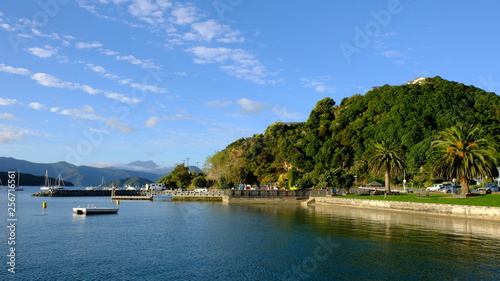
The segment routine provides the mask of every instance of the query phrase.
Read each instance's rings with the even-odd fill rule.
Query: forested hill
[[[460,83],[445,80],[439,77],[425,79],[419,83],[396,86],[385,85],[375,88],[363,95],[356,95],[343,99],[339,105],[330,98],[325,98],[317,102],[306,122],[297,124],[276,123],[268,127],[264,134],[258,134],[249,138],[237,140],[222,151],[216,153],[208,159],[210,170],[208,177],[223,187],[242,182],[251,183],[259,183],[280,182],[281,186],[292,186],[307,187],[318,185],[325,174],[334,175],[340,181],[338,185],[351,186],[356,175],[357,184],[373,180],[367,172],[367,164],[374,142],[387,141],[402,147],[407,161],[407,179],[417,184],[429,180],[428,173],[430,160],[429,147],[436,134],[446,128],[462,123],[469,123],[482,125],[482,136],[491,141],[494,147],[499,151],[500,137],[500,97],[494,93]]]

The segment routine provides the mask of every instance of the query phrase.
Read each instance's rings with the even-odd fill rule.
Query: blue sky
[[[44,163],[67,161],[77,165],[104,166],[151,159],[161,166],[172,166],[189,158],[189,164],[203,165],[206,158],[239,138],[261,133],[272,123],[305,121],[316,102],[329,96],[339,104],[344,97],[366,93],[372,86],[402,84],[419,76],[430,77],[437,76],[496,92],[500,91],[500,34],[499,1],[489,1],[331,1],[200,0],[196,1],[151,0],[20,0],[0,1],[0,155]]]

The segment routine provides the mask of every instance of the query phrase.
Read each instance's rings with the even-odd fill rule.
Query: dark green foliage
[[[189,187],[193,178],[193,175],[189,172],[189,168],[187,167],[183,164],[177,164],[173,171],[169,174],[165,176],[158,181],[159,183],[163,183],[169,188],[184,188]]]
[[[106,183],[107,186],[124,187],[141,187],[145,185],[146,184],[154,182],[152,181],[147,179],[136,177],[129,177],[124,179],[112,181]]]
[[[406,180],[417,185],[416,179],[422,182],[430,180],[429,174],[434,156],[429,153],[431,143],[442,130],[463,123],[476,124],[483,128],[481,138],[488,139],[497,152],[500,144],[500,97],[494,93],[489,93],[475,87],[445,80],[439,77],[425,79],[424,83],[395,86],[386,85],[372,90],[363,95],[356,95],[346,98],[338,105],[330,98],[324,98],[317,103],[306,122],[302,123],[285,124],[278,122],[268,127],[264,134],[259,134],[249,138],[238,140],[208,159],[208,177],[216,183],[224,179],[225,185],[266,183],[279,181],[287,187],[307,187],[318,186],[339,187],[343,184],[352,184],[354,175],[357,175],[357,185],[373,180],[369,172],[367,162],[372,155],[374,145],[383,141],[399,146],[406,163]],[[401,182],[404,174],[400,173],[391,178],[392,182]],[[345,180],[333,183],[336,176]],[[498,161],[498,153],[494,158]]]

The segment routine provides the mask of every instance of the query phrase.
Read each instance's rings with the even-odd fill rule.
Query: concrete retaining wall
[[[500,208],[496,207],[490,207],[468,206],[463,205],[441,204],[406,202],[388,201],[338,198],[324,197],[315,197],[315,202],[318,204],[322,204],[326,205],[330,204],[356,207],[361,208],[369,208],[391,210],[406,212],[413,212],[436,215],[442,215],[446,216],[467,218],[484,219],[500,221]]]
[[[305,201],[309,198],[291,197],[274,197],[256,198],[248,197],[244,198],[238,197],[232,197],[225,195],[224,195],[222,200],[224,203],[231,204],[297,204],[297,205],[304,201]]]

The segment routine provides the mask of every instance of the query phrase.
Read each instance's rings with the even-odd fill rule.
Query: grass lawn
[[[410,194],[393,195],[384,197],[383,195],[371,196],[364,196],[357,194],[349,194],[341,197],[344,198],[348,198],[370,200],[400,201],[403,202],[415,202],[428,203],[445,204],[468,205],[477,206],[500,207],[500,194],[492,194],[482,195],[474,197],[464,198],[452,198],[452,195],[444,194],[429,194],[429,198],[417,198],[417,193],[408,193]]]

